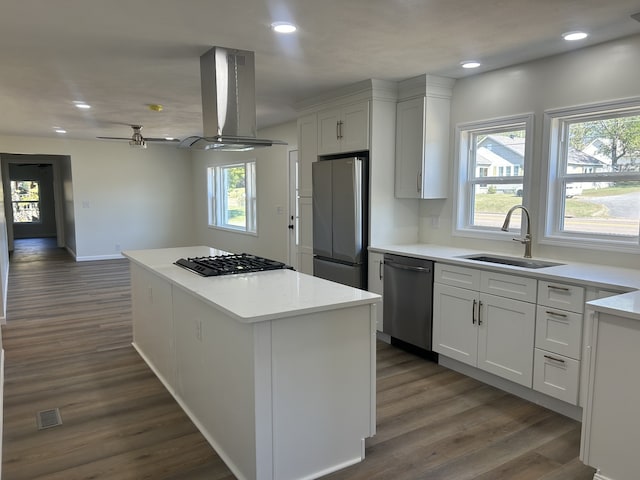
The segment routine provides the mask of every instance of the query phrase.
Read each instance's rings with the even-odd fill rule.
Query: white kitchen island
[[[375,434],[375,327],[377,295],[289,270],[280,270],[205,278],[172,264],[180,258],[226,254],[210,247],[186,247],[123,252],[131,261],[134,346],[235,475],[241,479],[277,480],[316,478],[364,459],[364,439]]]

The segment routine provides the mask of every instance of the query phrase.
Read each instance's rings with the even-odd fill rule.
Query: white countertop
[[[173,264],[177,259],[182,258],[225,254],[229,252],[203,246],[127,251],[122,254],[135,263],[163,277],[175,285],[240,321],[250,323],[379,302],[381,297],[375,294],[287,269],[212,277],[202,277]]]
[[[597,312],[606,313],[631,319],[640,320],[640,290],[628,293],[591,301],[586,303]]]
[[[640,320],[640,291],[640,273],[635,269],[631,269],[594,264],[570,262],[565,262],[555,259],[535,258],[539,260],[543,260],[565,264],[556,266],[535,269],[476,261],[460,257],[477,254],[483,254],[502,255],[498,253],[427,244],[406,244],[369,247],[370,252],[388,253],[422,258],[439,262],[521,275],[543,280],[571,283],[616,291],[620,291],[622,294],[588,302],[595,310]]]
[[[480,254],[503,255],[499,253],[426,244],[409,244],[405,245],[392,245],[369,247],[370,252],[389,253],[427,259],[440,262],[528,276],[534,278],[553,281],[575,282],[592,287],[624,291],[640,290],[640,274],[638,270],[586,263],[566,262],[555,259],[549,259],[536,257],[535,260],[542,260],[564,264],[556,266],[535,269],[476,261],[460,257],[469,255]]]

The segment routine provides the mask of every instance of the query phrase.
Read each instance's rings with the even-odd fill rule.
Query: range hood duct
[[[200,57],[201,82],[203,117],[203,137],[193,136],[181,141],[178,147],[203,150],[232,151],[245,151],[275,145],[287,145],[282,141],[256,138],[255,67],[254,52],[220,47],[213,47]]]

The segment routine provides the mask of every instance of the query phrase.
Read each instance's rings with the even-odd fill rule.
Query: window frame
[[[566,199],[565,194],[566,184],[571,183],[598,182],[604,179],[623,179],[627,181],[640,181],[640,172],[566,173],[567,153],[568,149],[564,148],[568,140],[568,128],[570,124],[623,116],[619,114],[640,115],[640,96],[636,98],[571,107],[547,110],[544,115],[544,140],[543,151],[547,153],[542,175],[546,176],[541,203],[540,211],[545,213],[545,218],[540,222],[539,233],[540,244],[611,251],[612,246],[618,252],[640,252],[640,235],[632,237],[582,232],[568,232],[562,230]]]
[[[257,167],[255,159],[230,162],[207,167],[208,224],[210,228],[257,236],[258,232],[257,223]],[[227,188],[225,184],[225,170],[244,166],[245,172],[245,227],[228,223],[227,214]]]
[[[455,130],[455,177],[454,216],[452,228],[452,236],[494,239],[503,239],[510,238],[521,230],[522,226],[514,223],[508,232],[504,232],[498,227],[477,226],[472,224],[472,220],[474,209],[473,198],[473,189],[476,185],[485,184],[513,184],[515,179],[522,179],[523,190],[522,205],[526,207],[529,199],[529,189],[533,158],[534,114],[530,113],[521,114],[458,124]],[[523,161],[524,172],[520,175],[488,177],[481,176],[470,178],[471,164],[471,139],[475,134],[482,133],[491,134],[516,128],[525,130],[525,153]]]
[[[12,219],[12,223],[18,225],[38,225],[42,224],[42,208],[41,201],[42,201],[40,188],[42,183],[40,179],[34,180],[21,179],[19,180],[14,179],[10,181],[11,187],[11,196],[13,197],[14,183],[16,189],[18,184],[23,183],[36,183],[38,187],[38,200],[15,200],[11,197]],[[28,203],[37,205],[37,211],[39,215],[37,221],[22,221],[16,220],[16,206],[21,203],[23,204]]]

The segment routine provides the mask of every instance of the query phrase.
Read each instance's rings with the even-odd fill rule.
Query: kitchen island
[[[215,277],[201,277],[172,264],[179,258],[220,255],[227,253],[208,247],[185,247],[123,252],[131,264],[134,338],[133,345],[216,451],[238,478],[263,480],[316,478],[364,459],[364,439],[375,434],[375,326],[377,295],[286,269]]]

